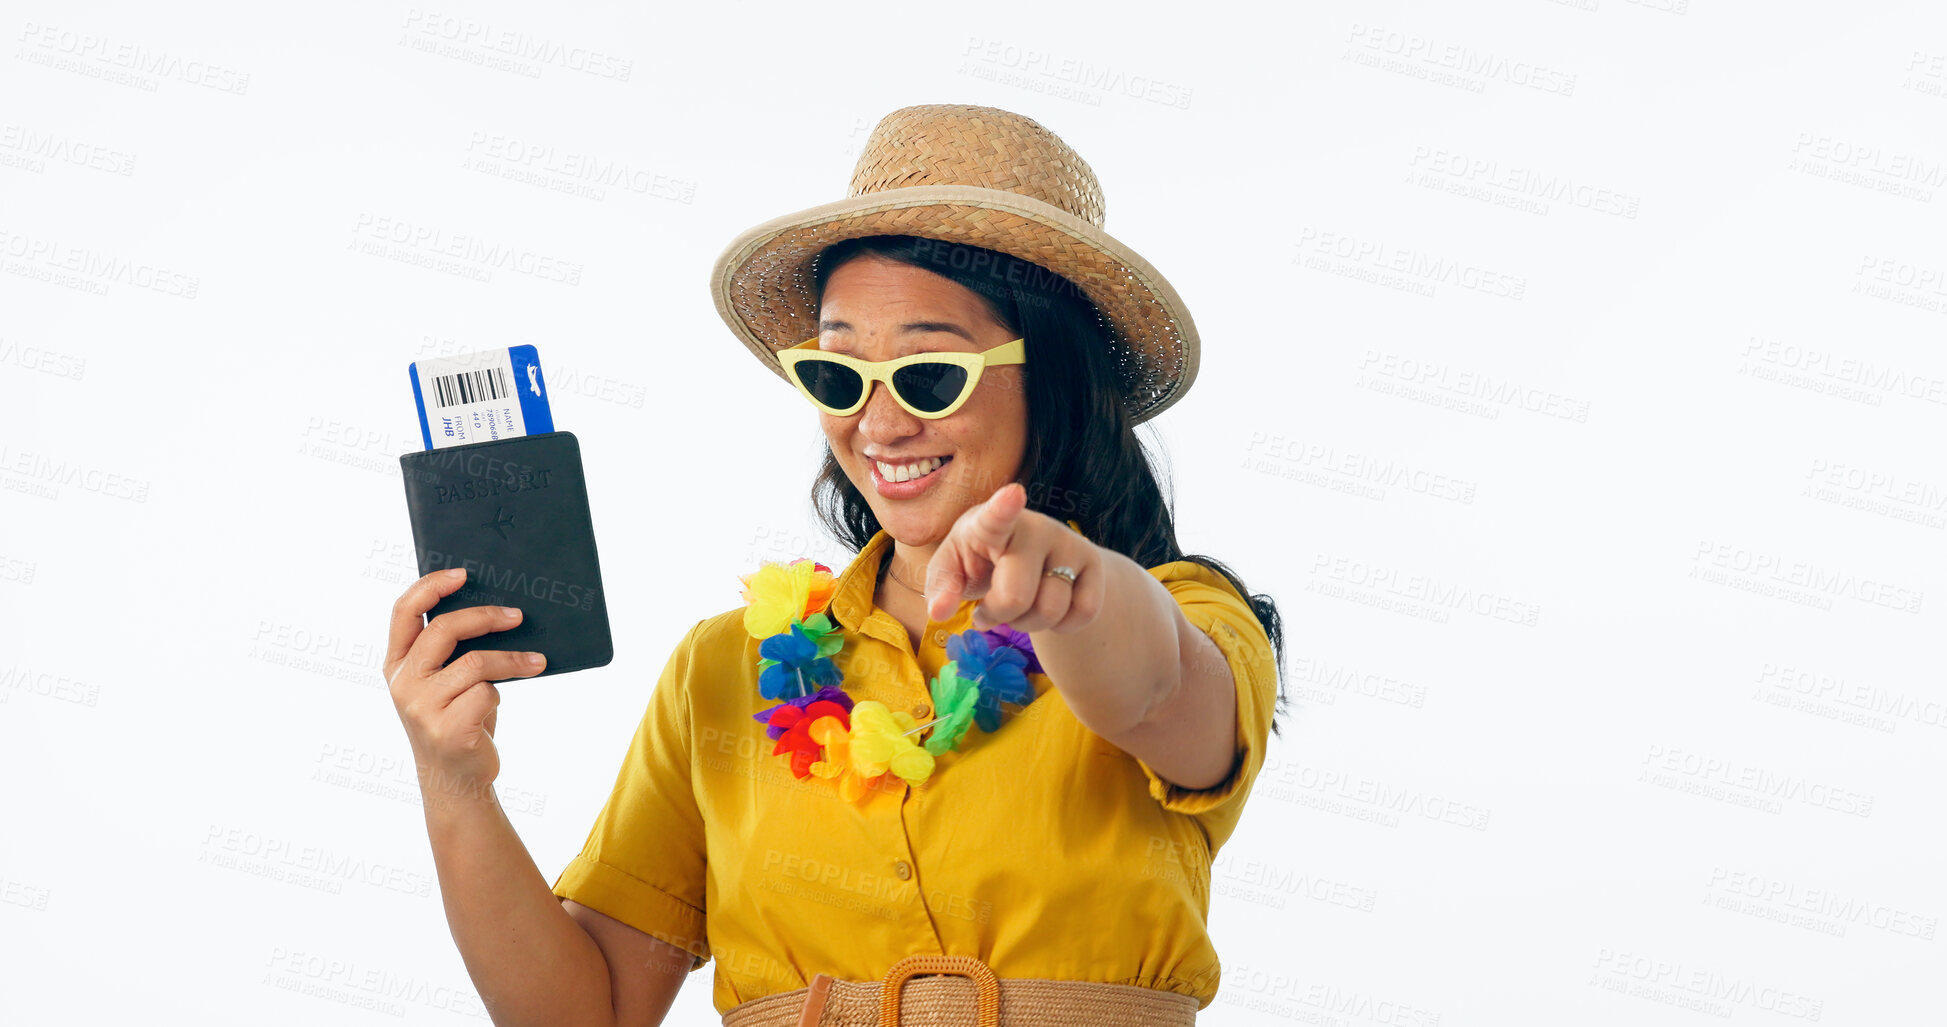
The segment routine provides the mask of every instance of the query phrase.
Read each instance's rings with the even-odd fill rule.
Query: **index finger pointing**
[[[425,626],[424,615],[442,599],[462,586],[466,576],[465,568],[451,568],[426,574],[410,585],[395,603],[390,622],[386,666],[402,661]]]
[[[930,563],[925,581],[927,588],[927,617],[933,621],[941,621],[957,609],[965,583],[964,569],[955,539],[950,536],[937,549]]]
[[[994,492],[982,505],[971,526],[971,532],[978,543],[989,548],[996,556],[1005,551],[1019,515],[1026,505],[1025,489],[1017,482],[1010,482]]]

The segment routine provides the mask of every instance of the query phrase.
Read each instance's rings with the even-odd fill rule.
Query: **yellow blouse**
[[[795,778],[754,714],[775,704],[757,692],[758,641],[745,632],[742,605],[696,623],[674,650],[651,695],[614,786],[582,849],[555,880],[552,890],[716,964],[712,1001],[720,1014],[747,1000],[802,987],[818,972],[853,981],[878,981],[894,961],[911,954],[972,955],[1002,976],[1082,980],[1151,987],[1192,996],[1207,1008],[1218,990],[1219,962],[1206,928],[1211,857],[1232,833],[1264,756],[1276,689],[1276,667],[1268,638],[1247,604],[1222,576],[1193,561],[1178,561],[1149,569],[1224,654],[1237,682],[1239,762],[1225,783],[1196,792],[1179,788],[1081,725],[1045,675],[1030,675],[1038,698],[1008,715],[993,735],[973,728],[916,788],[889,774],[856,805],[841,798],[832,781]],[[929,622],[916,655],[903,624],[873,604],[879,563],[892,541],[882,529],[839,575],[828,613],[844,631],[845,646],[833,659],[853,700],[874,699],[924,720],[931,715],[927,683],[946,661],[946,638],[971,626],[971,599],[948,622]]]

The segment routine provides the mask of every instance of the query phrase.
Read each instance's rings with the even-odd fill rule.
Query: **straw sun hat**
[[[1139,424],[1181,399],[1196,377],[1199,339],[1189,314],[1169,282],[1138,254],[1103,231],[1104,201],[1096,176],[1084,160],[1055,134],[1026,116],[990,107],[940,104],[903,107],[885,116],[868,137],[851,177],[847,198],[775,218],[742,232],[718,255],[710,285],[718,312],[741,340],[774,374],[785,376],[774,353],[818,335],[812,280],[813,261],[824,247],[850,238],[882,234],[905,235],[975,245],[1019,257],[1060,275],[1081,289],[1112,328],[1130,416]],[[1027,340],[1030,367],[1035,339]]]

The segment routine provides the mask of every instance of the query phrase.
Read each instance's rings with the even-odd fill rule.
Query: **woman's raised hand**
[[[1009,482],[984,501],[965,510],[935,550],[927,573],[928,618],[939,622],[951,617],[963,599],[980,599],[973,612],[973,627],[984,631],[1004,622],[1017,631],[1067,633],[1090,625],[1101,608],[1103,599],[1102,550],[1062,522],[1042,513],[1026,510],[1026,491],[1019,483]],[[1074,584],[1044,572],[1055,566],[1069,566],[1078,577]]]
[[[497,606],[477,606],[450,611],[425,622],[423,615],[464,582],[465,573],[436,571],[413,582],[394,604],[390,622],[389,643],[382,669],[412,748],[423,790],[433,789],[448,797],[483,797],[499,771],[499,760],[492,738],[500,696],[493,680],[532,676],[546,667],[540,654],[521,651],[474,650],[444,666],[460,640],[515,627],[521,622],[519,611]]]

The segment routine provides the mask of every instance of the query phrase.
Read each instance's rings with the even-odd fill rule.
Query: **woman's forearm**
[[[1213,641],[1190,623],[1163,582],[1129,557],[1104,548],[1099,571],[1105,578],[1101,608],[1090,625],[1069,633],[1029,632],[1037,657],[1080,723],[1141,761],[1165,779],[1192,790],[1215,786],[1228,776],[1233,765],[1237,694],[1229,665]]]
[[[1102,605],[1092,623],[1076,631],[1059,634],[1047,631],[1029,633],[1038,659],[1050,679],[1060,684],[1064,699],[1079,721],[1104,737],[1116,736],[1137,725],[1175,686],[1180,661],[1175,602],[1163,584],[1128,556],[1103,548],[1099,572],[1105,576]]]
[[[535,1025],[610,1027],[615,1021],[608,968],[600,947],[559,903],[490,788],[443,790],[422,780],[425,817],[447,921],[470,977],[496,1027]]]

